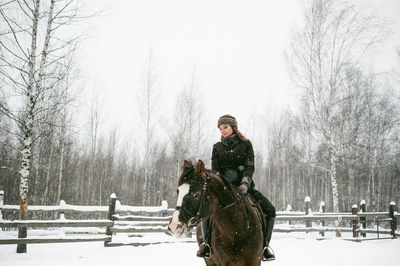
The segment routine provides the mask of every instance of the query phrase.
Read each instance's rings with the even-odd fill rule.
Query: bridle
[[[208,199],[207,198],[208,190],[208,186],[209,176],[207,175],[202,187],[201,191],[200,202],[198,209],[197,208],[196,214],[194,214],[189,211],[181,206],[177,206],[176,205],[175,210],[182,211],[182,216],[183,214],[184,220],[187,216],[185,215],[189,215],[189,217],[191,217],[188,222],[184,222],[188,229],[193,227],[197,225],[200,221],[202,217],[200,217],[200,213],[202,208],[205,204]]]
[[[183,222],[189,231],[192,227],[197,226],[200,221],[205,218],[211,217],[230,207],[231,207],[241,200],[239,199],[238,199],[231,203],[225,206],[220,208],[209,215],[204,216],[200,216],[201,211],[203,207],[206,203],[206,201],[209,201],[209,197],[207,197],[210,177],[207,174],[201,190],[200,203],[198,209],[197,208],[196,214],[194,214],[189,211],[181,206],[177,206],[176,205],[175,210],[182,211],[182,214],[185,220],[187,220],[185,216],[188,215],[191,217],[188,222]]]

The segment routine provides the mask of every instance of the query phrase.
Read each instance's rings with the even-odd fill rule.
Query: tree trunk
[[[37,145],[35,144],[34,150],[38,151],[37,152],[37,155],[35,159],[36,163],[35,176],[34,180],[32,180],[33,185],[33,189],[34,189],[36,196],[35,194],[32,198],[31,196],[31,202],[35,202],[34,203],[38,202],[38,198],[36,195],[38,195],[39,187],[39,185],[41,181],[39,175],[40,177],[40,171],[39,171],[41,167],[40,165],[41,159],[41,154],[42,138],[39,138],[38,141]]]
[[[334,213],[338,213],[340,212],[339,205],[339,197],[337,181],[336,170],[336,155],[332,144],[331,142],[330,153],[330,171],[331,179],[332,193],[333,207]],[[335,225],[338,229],[340,226],[339,220],[335,220]],[[341,235],[340,231],[336,231],[336,237],[341,237]]]
[[[49,156],[48,161],[46,172],[45,186],[43,195],[42,200],[42,205],[45,205],[46,200],[48,196],[50,179],[51,173],[51,163],[54,151],[54,144],[52,140],[52,136],[50,134],[50,152]]]
[[[34,8],[32,11],[32,15],[33,15],[31,48],[29,58],[28,67],[29,79],[26,93],[28,105],[27,112],[27,116],[23,126],[23,142],[24,148],[22,152],[22,157],[21,170],[19,171],[20,177],[19,191],[20,211],[19,219],[26,220],[28,216],[28,192],[30,169],[30,164],[32,149],[33,125],[35,104],[36,99],[33,94],[33,89],[35,78],[36,51],[37,49],[37,35],[40,0],[36,0]],[[26,227],[19,227],[19,232],[18,234],[19,238],[27,238],[27,231]],[[26,244],[17,244],[17,253],[26,253]]]
[[[349,182],[348,195],[349,195],[348,200],[348,204],[353,204],[357,202],[357,199],[355,198],[356,194],[355,188],[354,173],[354,168],[353,164],[351,164],[348,171],[349,178]]]
[[[27,127],[31,129],[26,131],[24,135],[24,149],[22,152],[22,158],[21,169],[19,172],[20,175],[19,194],[20,209],[19,218],[21,220],[26,220],[28,216],[28,189],[29,183],[30,165],[32,142],[32,120],[29,116]],[[27,238],[27,227],[19,227],[18,238]],[[18,244],[17,249],[17,253],[26,253],[26,244]]]
[[[332,195],[333,205],[333,209],[335,213],[339,213],[340,212],[339,205],[339,197],[337,181],[336,170],[336,163],[335,165],[336,158],[335,154],[332,152],[331,151],[330,160],[330,171],[331,177]]]
[[[59,167],[58,184],[57,195],[57,199],[56,203],[59,205],[60,204],[61,196],[61,191],[63,175],[63,168],[64,150],[64,131],[63,128],[61,133],[60,140],[60,154]],[[64,125],[61,127],[64,128]]]

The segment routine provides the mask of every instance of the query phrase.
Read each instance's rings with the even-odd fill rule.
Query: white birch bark
[[[36,100],[33,90],[35,79],[35,75],[36,55],[39,13],[40,1],[36,0],[34,4],[34,8],[32,11],[32,29],[31,36],[32,36],[29,56],[28,69],[28,77],[29,75],[28,85],[26,91],[27,104],[25,120],[22,127],[23,133],[23,146],[21,164],[19,175],[20,173],[19,186],[20,212],[19,217],[22,220],[26,220],[28,215],[28,196],[29,180],[32,149],[33,125]],[[27,231],[26,227],[19,227],[18,238],[27,238]],[[17,253],[26,253],[26,244],[17,244]]]

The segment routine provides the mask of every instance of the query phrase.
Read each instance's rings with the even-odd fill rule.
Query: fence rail
[[[358,219],[361,217],[372,218],[370,217],[379,218],[386,218],[389,222],[392,218],[388,215],[390,214],[386,213],[381,215],[368,215],[365,213],[353,215],[350,214],[342,215],[333,214],[329,215],[318,214],[314,215],[281,215],[277,214],[276,221],[307,221],[328,220],[349,220]]]
[[[90,242],[101,241],[99,242],[106,241],[111,241],[111,237],[101,236],[97,237],[88,237],[60,238],[29,238],[7,239],[0,239],[0,244],[32,244],[51,243],[60,243],[81,242]]]
[[[2,205],[2,199],[0,199],[0,228],[15,227],[40,228],[75,227],[88,228],[93,227],[106,229],[101,235],[66,237],[35,237],[4,239],[0,239],[0,244],[22,244],[76,242],[97,241],[104,241],[105,246],[133,245],[135,246],[149,243],[118,243],[114,237],[118,234],[126,234],[163,233],[167,231],[168,222],[174,210],[168,208],[168,204],[164,201],[161,206],[145,207],[140,207],[121,205],[114,194],[111,194],[109,206],[84,206],[70,205],[61,200],[60,206],[29,206],[29,211],[40,212],[58,212],[60,219],[56,220],[3,220],[2,211],[18,211],[20,206],[12,205]],[[361,203],[361,211],[355,204],[351,213],[326,213],[322,202],[319,212],[311,212],[310,205],[311,201],[308,196],[305,201],[305,207],[304,212],[297,211],[293,212],[288,206],[287,211],[277,211],[276,224],[273,232],[284,232],[288,233],[295,232],[319,232],[323,237],[326,232],[353,232],[353,237],[357,239],[361,236],[366,237],[366,233],[377,233],[379,239],[379,234],[387,234],[396,239],[397,223],[400,217],[395,202],[390,203],[388,212],[366,212]],[[63,214],[72,212],[90,212],[106,214],[108,219],[86,220],[66,220]],[[366,228],[366,222],[378,225],[376,228]],[[336,226],[324,226],[328,221],[334,221]],[[388,223],[387,229],[378,228],[381,223]],[[341,226],[345,220],[350,226],[345,227]],[[281,224],[287,222],[289,225]]]
[[[8,221],[4,220],[0,222],[0,227],[16,227],[20,226],[29,227],[99,227],[112,226],[113,222],[109,220],[40,220],[42,221],[36,220],[20,220]]]

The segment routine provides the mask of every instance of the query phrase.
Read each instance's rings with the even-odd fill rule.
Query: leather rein
[[[207,196],[210,177],[206,174],[206,178],[203,184],[201,191],[200,203],[195,215],[186,209],[181,206],[177,206],[176,205],[175,210],[182,211],[182,215],[186,218],[185,216],[188,215],[191,217],[188,222],[184,222],[184,223],[187,227],[189,229],[197,225],[201,220],[202,219],[214,216],[215,215],[233,206],[238,202],[241,200],[239,198],[235,201],[223,207],[222,207],[208,215],[200,217],[200,214],[203,206],[205,206],[207,200],[208,201],[210,200]]]

